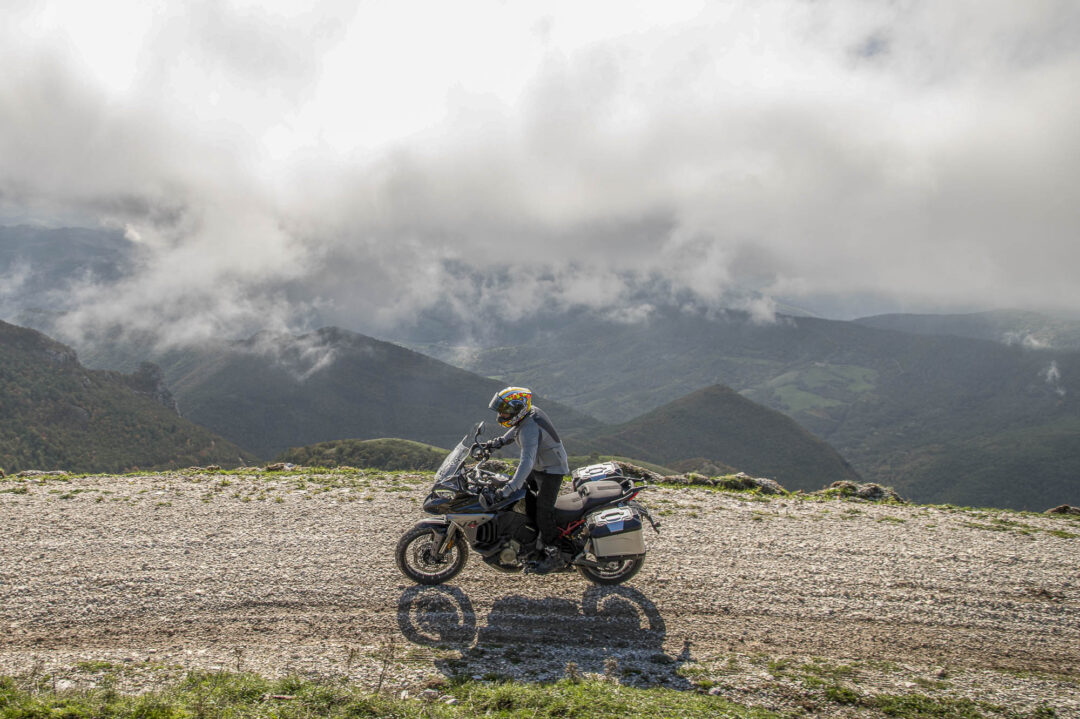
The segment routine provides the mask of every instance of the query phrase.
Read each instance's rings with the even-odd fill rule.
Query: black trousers
[[[564,476],[535,470],[529,474],[527,481],[537,489],[535,497],[532,493],[526,493],[526,510],[529,516],[534,520],[542,540],[547,544],[554,544],[559,536],[554,517],[554,507]]]

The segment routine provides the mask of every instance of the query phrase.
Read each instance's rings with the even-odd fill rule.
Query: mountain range
[[[265,458],[287,449],[331,441],[403,438],[441,447],[453,447],[477,419],[488,420],[488,436],[501,431],[486,405],[491,396],[507,383],[482,377],[396,345],[334,327],[299,336],[263,334],[210,349],[170,353],[158,358],[184,415]],[[818,488],[834,480],[859,478],[834,450],[782,414],[745,399],[724,387],[705,390],[625,424],[607,425],[554,400],[538,396],[535,401],[547,411],[573,454],[619,455],[659,464],[701,458],[749,472],[782,478],[796,487]],[[319,456],[358,448],[320,445],[282,457]]]
[[[10,337],[29,338],[82,376],[115,380],[99,394],[131,414],[84,411],[91,405],[70,382],[58,384],[54,394],[62,412],[33,395],[15,412],[12,398],[20,398],[18,385],[56,383],[52,366],[9,353],[0,359],[11,380],[2,387],[8,401],[0,410],[13,421],[4,441],[8,467],[56,466],[75,471],[102,470],[107,451],[128,457],[117,466],[167,466],[180,460],[236,464],[257,456],[307,464],[372,463],[391,468],[394,453],[422,459],[425,466],[438,464],[439,453],[428,445],[450,447],[457,443],[478,417],[490,421],[487,436],[504,431],[492,422],[485,403],[502,384],[395,345],[334,327],[299,336],[262,333],[241,342],[225,342],[195,351],[172,351],[159,357],[164,369],[149,363],[132,375],[86,370],[76,363],[74,352],[34,331],[6,325]],[[570,453],[619,455],[647,463],[688,462],[693,466],[730,467],[778,478],[793,488],[816,488],[836,480],[859,478],[834,450],[782,414],[756,404],[723,387],[711,387],[624,424],[609,426],[552,400],[536,397],[564,436]],[[17,434],[30,410],[49,415],[47,435],[54,437],[53,454],[19,452],[18,448],[36,438]],[[80,413],[101,418],[96,429],[140,440],[142,447],[111,450],[100,434],[61,432]],[[191,420],[236,444],[220,440],[221,453],[187,456],[170,444],[196,428],[209,438],[215,436]],[[30,383],[21,368],[33,366],[45,372]],[[147,414],[147,402],[160,416]],[[183,408],[186,420],[176,414],[177,406]]]
[[[527,337],[519,325],[504,337],[496,333],[480,346],[414,342],[412,346],[448,359],[477,373],[546,388],[554,397],[609,423],[622,423],[704,387],[723,383],[751,400],[780,411],[837,449],[864,478],[890,485],[920,501],[1003,506],[1031,509],[1072,501],[1080,494],[1080,404],[1068,384],[1080,374],[1080,353],[940,334],[919,334],[869,327],[862,323],[778,315],[769,322],[735,311],[712,312],[653,306],[641,321],[625,322],[590,312],[567,313],[561,320],[535,324]]]
[[[735,409],[722,388],[784,415],[840,453],[863,478],[891,485],[916,500],[1038,509],[1057,503],[1077,503],[1080,492],[1080,407],[1072,384],[1080,371],[1080,322],[1014,310],[957,315],[881,315],[849,321],[721,310],[645,288],[617,311],[551,305],[509,321],[493,316],[463,318],[446,307],[434,308],[380,335],[409,349],[332,327],[296,337],[263,333],[244,340],[221,338],[200,347],[160,353],[147,344],[108,342],[78,348],[89,366],[135,372],[146,358],[158,362],[182,413],[262,457],[317,441],[398,436],[447,447],[461,438],[463,419],[485,417],[484,402],[501,384],[526,384],[538,390],[575,451],[631,452],[671,467],[733,467],[753,472],[757,459],[735,456],[722,440],[736,429],[727,420]],[[3,317],[18,317],[46,332],[64,311],[65,286],[90,279],[107,283],[133,270],[140,249],[118,232],[0,228],[0,269],[10,279],[0,296]],[[718,386],[708,400],[697,403],[716,410],[702,418],[689,412],[694,394]],[[673,459],[666,449],[685,446],[685,455]],[[698,446],[690,446],[700,426],[705,429]],[[774,421],[775,437],[788,432]]]

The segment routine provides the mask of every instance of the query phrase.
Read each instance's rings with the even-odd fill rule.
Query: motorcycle
[[[491,449],[479,440],[485,423],[481,422],[447,456],[435,474],[434,483],[423,504],[424,511],[441,517],[420,521],[402,535],[395,552],[397,565],[404,575],[419,584],[438,585],[451,579],[464,569],[471,549],[489,566],[507,573],[525,572],[540,555],[536,547],[538,531],[526,513],[526,493],[536,491],[527,485],[499,501],[495,492],[510,480],[507,476],[483,467],[491,457]],[[617,585],[630,579],[642,568],[646,553],[643,530],[643,518],[659,534],[659,524],[635,497],[649,485],[623,476],[617,464],[603,463],[575,470],[572,474],[573,491],[559,496],[553,509],[559,533],[557,546],[566,564],[559,572],[576,570],[585,578],[598,585]]]

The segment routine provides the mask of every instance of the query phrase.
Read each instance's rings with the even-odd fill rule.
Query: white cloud
[[[1062,380],[1062,376],[1056,361],[1052,361],[1048,368],[1042,374],[1047,384],[1051,386],[1058,395],[1062,397],[1066,396],[1067,392]]]
[[[0,216],[111,224],[143,239],[143,270],[116,288],[81,287],[72,332],[122,320],[137,329],[168,327],[173,340],[296,324],[320,306],[371,326],[393,324],[434,303],[485,304],[510,317],[549,303],[620,307],[639,283],[657,279],[715,305],[751,290],[789,299],[876,295],[913,309],[1004,306],[1069,307],[1079,303],[1080,225],[1073,195],[1080,182],[1080,7],[1067,1],[866,4],[854,0],[528,6],[492,2],[356,4],[327,0],[313,4],[228,2],[98,4],[90,17],[78,2],[15,3],[0,38],[0,92]],[[746,306],[766,321],[773,309],[766,297]],[[450,266],[477,269],[465,290]]]

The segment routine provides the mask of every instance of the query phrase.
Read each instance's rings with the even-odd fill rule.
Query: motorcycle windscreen
[[[465,442],[468,440],[463,440],[444,460],[436,472],[435,478],[436,484],[443,482],[446,479],[456,474],[461,465],[468,456],[470,445]]]

